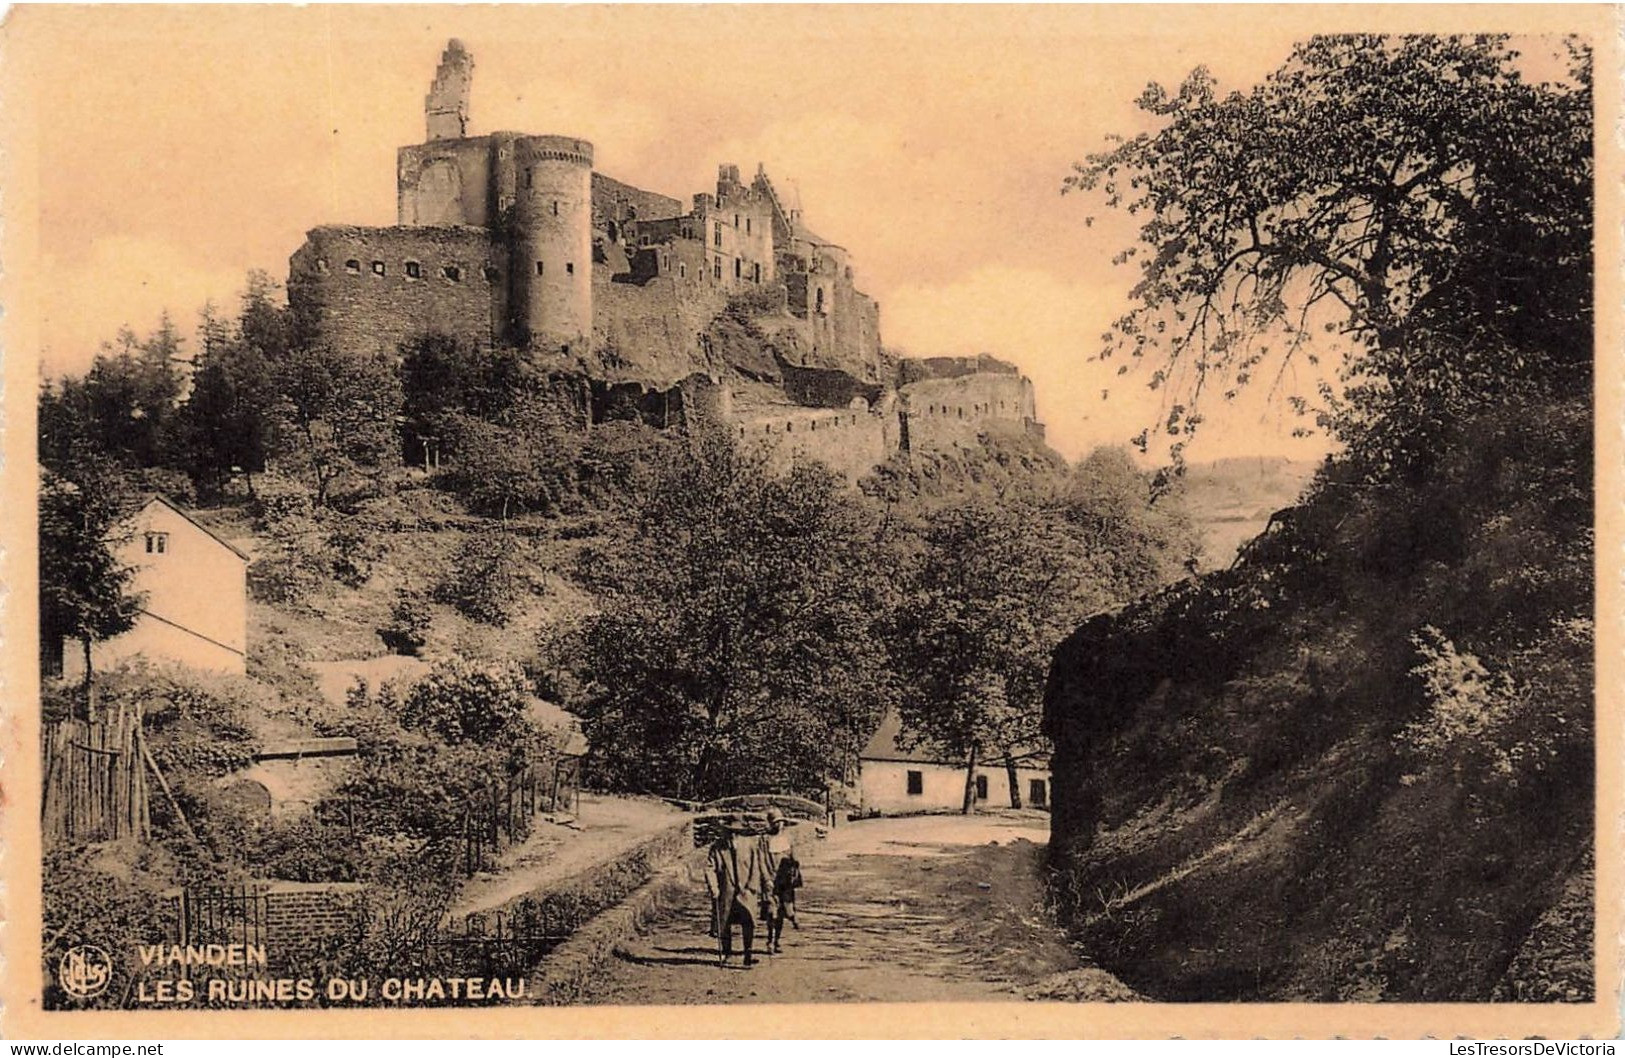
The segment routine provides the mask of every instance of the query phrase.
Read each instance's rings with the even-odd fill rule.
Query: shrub
[[[522,671],[515,665],[478,666],[458,657],[438,664],[406,694],[401,720],[405,726],[426,729],[451,744],[467,742],[488,743],[511,731],[524,717],[531,696],[529,687]]]
[[[407,656],[417,656],[426,644],[428,632],[432,622],[432,611],[428,598],[421,592],[401,587],[396,594],[389,623],[379,631],[381,639],[394,653]]]
[[[514,550],[515,538],[499,529],[488,529],[467,535],[455,554],[449,574],[437,587],[436,594],[440,600],[453,606],[470,619],[489,625],[502,626],[510,620],[522,589],[522,573]]]

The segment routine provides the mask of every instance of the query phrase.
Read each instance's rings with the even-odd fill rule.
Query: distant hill
[[[1202,533],[1205,550],[1203,565],[1206,569],[1224,568],[1231,563],[1241,545],[1261,532],[1274,512],[1297,503],[1303,489],[1318,467],[1318,461],[1292,460],[1282,457],[1235,457],[1188,465],[1184,480],[1187,509]]]

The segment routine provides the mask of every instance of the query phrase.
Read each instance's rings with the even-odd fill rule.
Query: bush
[[[515,665],[481,667],[457,657],[438,664],[407,693],[403,706],[402,723],[408,727],[426,729],[452,745],[466,742],[489,743],[512,731],[524,718],[532,694],[522,671]]]
[[[389,623],[379,631],[381,639],[394,653],[407,656],[417,656],[427,642],[427,634],[432,624],[432,611],[429,600],[422,592],[400,587],[396,594]]]
[[[457,549],[448,575],[437,587],[436,596],[474,621],[495,626],[507,625],[524,586],[521,569],[515,551],[515,538],[506,532],[492,528],[469,534]]]

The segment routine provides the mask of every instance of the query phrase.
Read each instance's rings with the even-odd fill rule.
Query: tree
[[[263,470],[270,447],[273,414],[277,403],[272,366],[285,352],[285,347],[256,333],[268,329],[262,315],[276,307],[256,304],[252,283],[235,333],[206,306],[201,315],[200,333],[201,347],[194,368],[192,390],[179,415],[179,446],[182,465],[201,491],[219,496],[234,472],[246,474],[249,490],[253,494],[253,474]]]
[[[292,472],[307,479],[318,507],[330,505],[336,488],[359,489],[399,460],[395,419],[401,405],[400,379],[388,357],[342,356],[324,348],[295,345],[274,365],[272,375],[279,399],[275,409],[275,451],[290,462]]]
[[[1043,689],[1051,650],[1079,620],[1106,601],[1073,526],[1054,509],[1031,503],[981,501],[937,511],[926,525],[923,554],[896,615],[891,641],[900,690],[897,707],[904,731],[917,742],[927,743],[967,763],[964,812],[974,804],[974,777],[978,764],[996,754],[1006,762],[1013,807],[1020,804],[1015,770],[1018,750],[1032,747],[1039,738]]]
[[[115,343],[104,344],[86,375],[47,385],[41,392],[39,428],[41,463],[62,472],[85,450],[101,452],[133,469],[163,466],[172,452],[176,410],[184,384],[174,364],[180,359],[181,338],[166,313],[157,330],[143,340],[127,327],[121,329]]]
[[[1277,379],[1297,360],[1318,361],[1314,333],[1335,331],[1346,350],[1342,393],[1323,386],[1322,421],[1379,475],[1425,466],[1440,419],[1487,407],[1514,388],[1560,385],[1575,393],[1590,389],[1591,56],[1571,42],[1569,77],[1558,83],[1529,83],[1505,37],[1345,36],[1313,37],[1252,91],[1220,97],[1206,69],[1198,69],[1174,92],[1150,85],[1139,104],[1161,126],[1088,157],[1065,182],[1065,190],[1102,190],[1107,204],[1144,217],[1138,243],[1120,259],[1141,258],[1134,307],[1116,323],[1102,354],[1158,360],[1150,383],[1177,387],[1165,429],[1184,437],[1200,423],[1199,401],[1214,383],[1228,396],[1270,365]]]
[[[740,450],[724,435],[704,434],[687,449],[669,449],[632,516],[611,542],[583,553],[577,575],[600,597],[600,609],[581,624],[569,657],[594,758],[594,774],[617,786],[695,798],[768,790],[816,795],[845,770],[877,723],[887,696],[886,657],[878,634],[888,603],[890,573],[870,510],[833,473],[817,464],[800,465],[783,475],[774,474],[761,454]]]
[[[1201,538],[1183,503],[1182,479],[1165,471],[1151,476],[1135,467],[1124,448],[1096,448],[1073,468],[1059,500],[1062,516],[1076,529],[1083,554],[1087,555],[1095,578],[1112,599],[1126,600],[1178,578],[1193,569],[1201,553]]]
[[[52,645],[66,638],[79,639],[84,653],[84,690],[88,718],[93,711],[90,696],[92,679],[91,648],[94,641],[104,640],[130,630],[143,602],[130,588],[135,570],[118,559],[117,549],[126,538],[119,527],[134,506],[115,466],[104,457],[87,451],[81,453],[74,481],[49,471],[43,473],[39,493],[39,579],[41,634]]]

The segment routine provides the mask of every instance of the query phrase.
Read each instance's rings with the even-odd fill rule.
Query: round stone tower
[[[589,142],[565,136],[526,136],[515,140],[515,187],[510,270],[513,286],[511,303],[517,338],[539,347],[562,347],[589,339],[592,331],[592,293],[591,178],[594,150]]]

